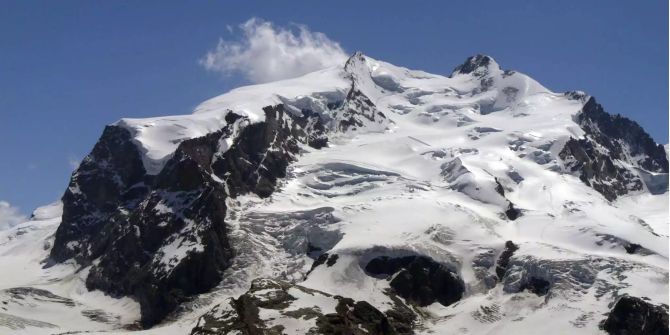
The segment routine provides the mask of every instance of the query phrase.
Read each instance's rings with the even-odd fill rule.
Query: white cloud
[[[208,70],[228,75],[239,73],[252,82],[261,83],[296,77],[317,70],[334,65],[343,65],[348,56],[338,43],[331,40],[323,33],[313,32],[303,25],[295,25],[293,29],[275,26],[271,23],[256,18],[252,18],[239,26],[239,30],[232,30],[243,33],[237,41],[228,41],[221,39],[216,47],[210,51],[200,60],[200,64]]]
[[[18,208],[11,206],[8,202],[4,201],[0,201],[0,230],[6,229],[16,225],[22,222],[26,221],[26,217],[19,212]]]

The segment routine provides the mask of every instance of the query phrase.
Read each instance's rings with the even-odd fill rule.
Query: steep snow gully
[[[668,330],[668,163],[667,152],[634,121],[607,113],[595,99],[582,92],[554,93],[523,73],[502,69],[490,56],[471,56],[447,77],[406,69],[355,52],[344,64],[292,79],[238,88],[200,104],[191,115],[121,120],[106,127],[98,142],[73,174],[61,201],[37,209],[28,221],[0,233],[0,333],[25,334],[79,333],[218,334],[665,334]]]

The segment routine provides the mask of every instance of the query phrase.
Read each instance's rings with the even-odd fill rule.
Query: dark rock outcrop
[[[646,248],[641,245],[636,243],[632,243],[628,242],[628,243],[624,244],[624,250],[629,254],[637,254],[645,256],[649,255],[654,254],[654,252]]]
[[[344,132],[351,130],[355,130],[366,127],[367,124],[378,124],[382,126],[389,121],[384,114],[376,108],[372,101],[353,84],[346,97],[342,106],[335,112],[336,130]]]
[[[507,241],[505,244],[505,248],[499,257],[497,262],[495,271],[499,281],[504,277],[507,270],[509,263],[510,259],[514,253],[519,247],[511,241]]]
[[[663,145],[658,144],[648,135],[640,125],[633,121],[620,115],[611,115],[605,112],[601,105],[596,102],[594,97],[587,101],[581,113],[577,115],[577,120],[584,130],[600,144],[607,148],[614,159],[624,159],[625,150],[632,156],[640,156],[632,161],[645,170],[653,172],[668,173],[668,163]]]
[[[344,132],[364,129],[367,131],[383,131],[387,129],[388,125],[392,123],[376,106],[361,90],[359,86],[359,80],[365,80],[361,77],[370,78],[371,76],[369,67],[365,64],[366,60],[364,55],[359,52],[355,52],[345,63],[344,70],[347,74],[348,79],[351,80],[351,86],[345,98],[342,102],[332,113],[332,122],[331,127],[338,131]]]
[[[306,274],[307,276],[317,267],[321,265],[326,264],[328,268],[334,265],[335,265],[339,257],[337,254],[335,254],[329,255],[328,253],[324,253],[315,259],[315,260],[312,264],[312,265],[310,269]]]
[[[413,311],[396,299],[396,303],[395,307],[383,313],[370,304],[364,301],[356,301],[348,298],[336,297],[339,301],[336,309],[336,313],[327,314],[317,319],[318,333],[325,334],[358,334],[363,335],[367,334],[386,335],[414,334],[413,327],[414,322],[417,318]]]
[[[316,324],[305,331],[310,334],[374,334],[378,335],[397,334],[413,334],[413,325],[416,315],[398,299],[393,297],[396,306],[386,312],[382,312],[367,302],[354,300],[346,297],[337,296],[276,280],[264,279],[253,280],[250,290],[238,298],[230,300],[230,307],[219,305],[201,317],[190,334],[194,335],[239,333],[248,335],[263,334],[282,334],[287,333],[282,325],[271,325],[271,321],[278,317],[294,319],[293,323],[304,323],[302,327],[312,324]],[[325,313],[319,306],[305,307],[305,304],[299,301],[301,295],[323,299],[332,299],[336,303],[335,312]],[[298,302],[299,308],[294,307],[292,302]]]
[[[336,309],[336,313],[331,313],[317,318],[316,322],[319,334],[354,334],[358,335],[369,334],[383,335],[390,334],[400,334],[392,325],[388,317],[383,313],[370,304],[364,301],[355,301],[352,299],[337,296],[338,302]]]
[[[56,233],[56,241],[50,253],[51,261],[60,262],[73,258],[82,264],[88,264],[88,260],[97,256],[101,251],[97,248],[90,248],[89,245],[100,245],[97,241],[107,239],[109,232],[102,228],[109,222],[119,221],[117,206],[121,205],[125,208],[133,209],[137,207],[141,198],[149,192],[145,184],[148,180],[138,149],[131,140],[131,134],[126,130],[117,126],[107,126],[90,154],[84,158],[78,168],[73,174],[62,199],[64,205],[62,222]]]
[[[503,197],[504,197],[508,204],[507,208],[505,210],[505,215],[508,219],[513,221],[520,217],[522,214],[521,210],[517,209],[512,202],[508,200],[505,196],[505,192],[504,188],[500,182],[497,178],[495,178],[495,182],[496,186],[495,189],[496,193],[497,193]]]
[[[569,172],[577,174],[582,181],[600,193],[610,201],[631,191],[638,191],[644,188],[645,182],[650,192],[659,189],[655,184],[663,182],[667,186],[668,162],[663,146],[655,143],[651,137],[635,122],[619,115],[610,115],[591,97],[577,116],[575,120],[585,132],[585,137],[581,139],[571,138],[559,154]],[[651,174],[661,174],[660,179],[656,176],[651,177]],[[664,191],[668,186],[659,188]]]
[[[128,131],[120,126],[108,126],[93,150],[73,175],[68,189],[63,197],[63,215],[50,256],[50,263],[74,259],[83,267],[92,265],[85,284],[89,290],[98,289],[114,296],[134,296],[141,305],[143,326],[148,327],[157,323],[191,295],[206,292],[221,281],[221,273],[229,266],[234,253],[228,240],[226,222],[226,198],[252,192],[265,198],[274,191],[278,179],[285,177],[287,167],[301,149],[302,144],[320,147],[326,144],[325,129],[319,118],[309,114],[298,116],[286,112],[283,105],[265,108],[265,122],[250,124],[246,118],[230,112],[226,117],[228,124],[220,130],[202,137],[183,140],[157,176],[148,175],[144,169],[140,154]],[[219,151],[219,143],[227,138],[234,138],[233,144],[224,152]]]
[[[394,293],[419,306],[426,306],[436,302],[446,306],[460,300],[465,290],[465,286],[461,278],[444,266],[425,256],[408,256],[393,258],[386,256],[381,256],[372,259],[365,267],[365,271],[373,276],[389,278],[397,273],[389,283]]]
[[[601,324],[601,328],[610,334],[615,335],[657,335],[668,334],[669,327],[668,318],[668,305],[663,305],[659,306],[651,304],[639,298],[625,295],[620,298],[616,303],[606,319]]]
[[[205,314],[199,319],[198,323],[192,330],[191,334],[225,334],[233,332],[252,335],[259,334],[282,334],[283,327],[268,327],[260,317],[259,312],[261,308],[278,310],[286,307],[296,299],[287,292],[291,285],[285,282],[262,279],[258,279],[253,282],[248,292],[235,299],[230,300],[231,310],[225,310],[223,306],[216,306],[209,312]],[[256,295],[256,293],[263,290],[269,291],[273,294],[263,294]]]
[[[520,289],[529,291],[539,296],[543,296],[547,294],[551,287],[551,283],[544,279],[536,277],[530,277],[528,281],[521,285]]]
[[[520,217],[522,214],[521,210],[517,209],[512,202],[509,202],[508,208],[505,211],[505,215],[508,219],[513,221]]]
[[[485,71],[492,62],[492,58],[485,55],[478,54],[473,56],[468,57],[464,63],[456,67],[452,72],[452,76],[455,74],[473,74],[478,76],[482,76],[488,73]]]

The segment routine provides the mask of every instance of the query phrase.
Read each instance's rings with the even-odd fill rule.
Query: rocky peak
[[[351,86],[341,106],[333,112],[334,126],[335,130],[340,132],[363,131],[372,131],[377,132],[386,130],[392,122],[388,119],[384,113],[379,110],[372,100],[372,96],[376,94],[377,86],[372,75],[371,63],[375,61],[370,59],[358,50],[346,62],[344,68],[345,75],[351,82]]]
[[[129,209],[135,208],[138,204],[138,196],[146,194],[147,190],[145,183],[147,177],[137,147],[131,142],[131,133],[120,127],[113,125],[106,127],[97,144],[72,175],[69,185],[62,198],[63,206],[63,222],[56,232],[56,242],[51,251],[51,261],[60,262],[73,258],[87,265],[91,257],[96,258],[99,250],[88,246],[89,241],[105,239],[107,232],[101,229],[106,222],[116,222],[119,205]],[[66,222],[77,223],[71,225]]]
[[[590,97],[580,112],[575,116],[575,120],[585,133],[583,138],[571,138],[559,154],[568,171],[578,174],[580,179],[611,201],[622,195],[632,192],[642,191],[646,187],[650,193],[663,193],[667,191],[668,179],[668,160],[663,145],[655,143],[649,135],[636,122],[619,115],[612,115],[605,112],[601,105],[597,103],[595,98]]]
[[[50,257],[51,262],[62,262],[73,258],[83,267],[91,266],[86,282],[87,289],[97,289],[114,296],[133,296],[140,304],[142,312],[142,325],[148,327],[157,323],[191,295],[205,292],[217,284],[235,254],[228,240],[225,199],[252,192],[266,198],[275,190],[277,179],[285,177],[286,169],[304,144],[319,148],[325,141],[319,133],[324,129],[318,117],[307,115],[300,117],[287,112],[283,105],[265,107],[265,121],[249,124],[247,117],[227,115],[225,127],[208,135],[182,141],[157,176],[149,176],[143,168],[140,155],[127,130],[118,126],[108,126],[96,146],[73,175],[68,189],[63,197],[63,219],[57,231]]]
[[[664,147],[654,142],[648,134],[635,122],[619,115],[612,115],[605,112],[601,105],[596,102],[595,98],[590,97],[579,113],[575,116],[575,120],[585,133],[584,137],[579,139],[571,138],[559,154],[569,172],[577,173],[580,179],[586,184],[594,188],[609,200],[613,200],[622,195],[632,192],[643,190],[645,186],[652,193],[663,193],[667,191],[668,179],[668,162]]]
[[[601,105],[597,103],[595,98],[591,97],[586,103],[582,111],[576,116],[577,121],[588,134],[596,138],[598,142],[602,142],[609,151],[612,156],[617,159],[625,159],[623,150],[627,150],[631,157],[633,157],[634,163],[651,172],[668,173],[668,163],[663,145],[656,143],[651,137],[638,123],[620,115],[612,115],[605,112]]]
[[[355,51],[349,58],[345,63],[344,67],[344,71],[350,74],[354,74],[363,68],[367,68],[366,60],[366,56],[360,51]]]
[[[500,71],[501,69],[497,62],[491,57],[486,55],[478,54],[473,56],[468,57],[464,63],[458,66],[453,70],[451,75],[452,77],[457,74],[472,74],[478,77],[482,77],[494,71]]]

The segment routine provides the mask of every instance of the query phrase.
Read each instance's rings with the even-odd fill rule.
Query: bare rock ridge
[[[98,289],[113,296],[133,296],[141,303],[143,327],[151,327],[190,296],[208,291],[216,285],[235,254],[229,243],[226,231],[226,199],[249,193],[268,198],[274,190],[277,179],[285,177],[287,167],[304,145],[317,149],[328,145],[327,131],[330,127],[342,131],[363,127],[369,123],[385,124],[386,118],[353,83],[344,101],[331,106],[337,116],[332,124],[306,108],[298,114],[286,110],[282,104],[264,107],[265,122],[251,124],[248,119],[232,112],[227,114],[225,127],[208,135],[183,141],[157,176],[148,175],[142,165],[141,157],[128,131],[119,126],[108,126],[93,150],[74,173],[63,198],[63,220],[58,229],[48,264],[74,259],[82,268],[92,266],[86,281],[87,289]],[[223,153],[220,144],[229,138],[235,143]]]
[[[463,74],[473,74],[478,76],[482,76],[487,74],[486,69],[491,65],[495,63],[492,58],[486,55],[477,54],[466,59],[464,63],[458,66],[452,71],[452,75],[456,73]]]
[[[263,334],[365,334],[386,335],[397,334],[413,334],[412,326],[416,317],[412,310],[396,299],[395,307],[383,312],[366,302],[329,294],[281,281],[263,278],[254,280],[249,291],[238,297],[230,300],[228,305],[218,305],[201,317],[190,334],[195,335],[224,334],[235,333],[248,335]],[[323,310],[317,306],[300,307],[300,299],[306,296],[328,301],[333,310]],[[294,328],[288,328],[280,322],[289,319]],[[296,326],[301,321],[306,323]]]
[[[131,295],[141,303],[143,325],[148,327],[159,321],[189,296],[207,291],[221,281],[221,273],[229,264],[235,253],[230,246],[226,231],[226,197],[253,192],[264,198],[271,194],[278,178],[284,177],[286,168],[300,149],[300,143],[322,146],[319,121],[292,116],[280,105],[265,108],[266,121],[249,125],[247,120],[231,113],[226,127],[207,136],[184,141],[157,176],[145,176],[138,153],[124,129],[108,125],[96,147],[74,174],[68,189],[63,197],[64,219],[57,232],[51,259],[57,263],[73,257],[83,268],[96,260],[86,281],[88,289],[98,289],[115,296]],[[218,148],[220,141],[230,137],[235,128],[242,129],[233,146],[222,154]],[[308,134],[303,129],[312,120],[314,131]]]
[[[569,171],[576,173],[583,182],[602,194],[610,201],[631,191],[640,191],[646,186],[651,193],[664,192],[668,184],[668,160],[663,146],[655,143],[647,133],[635,122],[619,115],[613,116],[605,112],[601,105],[596,102],[595,98],[591,97],[587,101],[582,110],[576,117],[576,121],[586,133],[584,138],[580,139],[571,138],[559,154],[560,158],[564,160]]]

